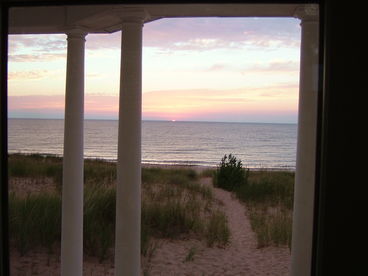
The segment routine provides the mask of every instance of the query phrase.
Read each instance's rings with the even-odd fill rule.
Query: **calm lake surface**
[[[143,121],[142,126],[142,162],[150,164],[168,164],[216,166],[224,155],[231,153],[243,161],[243,165],[249,168],[295,169],[297,130],[297,124],[232,123]],[[9,153],[35,153],[63,155],[63,139],[64,121],[47,119],[9,119],[8,134],[8,141]],[[98,158],[110,160],[117,160],[117,144],[118,122],[105,120],[85,120],[84,154],[86,158]]]

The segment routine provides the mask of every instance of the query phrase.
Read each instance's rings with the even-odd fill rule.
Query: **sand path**
[[[151,264],[149,275],[211,275],[247,275],[251,276],[260,275],[288,275],[289,271],[290,255],[288,248],[278,248],[270,247],[262,249],[257,249],[256,237],[252,230],[243,205],[228,192],[214,187],[214,196],[224,204],[223,209],[228,218],[229,227],[231,232],[230,244],[225,248],[210,248],[198,241],[193,240],[187,241],[164,241],[155,253],[151,260]],[[185,261],[190,251],[195,251],[192,261]],[[210,178],[203,178],[202,183],[210,185]]]
[[[149,264],[142,260],[145,268],[149,268],[147,273],[142,273],[142,275],[157,276],[155,275],[170,276],[204,276],[215,275],[228,276],[233,275],[258,276],[270,275],[274,276],[283,275],[288,275],[289,271],[290,255],[288,248],[282,248],[270,247],[257,250],[256,235],[252,232],[245,208],[237,199],[232,197],[230,193],[220,189],[214,188],[214,197],[223,203],[222,207],[227,216],[231,235],[230,242],[228,246],[224,248],[209,248],[202,242],[195,240],[176,241],[162,240],[158,241],[159,245],[154,254]],[[60,275],[60,263],[59,250],[56,250],[56,255],[49,256],[42,249],[40,253],[36,251],[26,256],[20,257],[16,251],[11,252],[11,275]],[[84,262],[84,275],[89,276],[105,276],[114,275],[114,270],[112,260],[107,260],[103,263],[99,264],[96,258],[85,257]],[[211,185],[211,178],[202,178],[202,184]],[[186,260],[188,256],[189,252],[194,252],[190,261]]]

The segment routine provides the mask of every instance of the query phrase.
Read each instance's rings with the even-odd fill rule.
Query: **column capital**
[[[306,21],[318,21],[319,19],[319,8],[318,4],[304,4],[306,5],[301,5],[296,8],[294,12],[294,17],[298,18],[302,20],[302,23]]]
[[[89,33],[81,28],[70,28],[66,30],[65,33],[67,35],[67,39],[74,38],[84,39],[85,41],[85,38],[87,35]]]
[[[150,17],[146,9],[141,8],[129,7],[126,7],[122,8],[118,8],[114,9],[114,11],[115,15],[119,17],[121,19],[122,23],[139,23],[143,24],[144,22],[150,18]]]

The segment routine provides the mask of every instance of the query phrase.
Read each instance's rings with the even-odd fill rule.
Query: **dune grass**
[[[226,215],[222,212],[221,211],[217,211],[213,213],[212,213],[208,222],[206,230],[206,238],[207,244],[210,248],[211,247],[216,243],[221,246],[222,244],[222,246],[226,245],[229,241],[230,237],[230,231],[228,227],[227,226],[227,219]]]
[[[280,171],[250,171],[247,185],[243,185],[236,188],[234,192],[241,201],[245,202],[248,208],[252,229],[256,232],[258,243],[258,247],[264,247],[272,245],[279,246],[287,246],[291,249],[292,225],[293,193],[294,193],[294,172]]]
[[[17,177],[40,178],[49,177],[53,179],[54,183],[59,186],[61,186],[62,180],[62,159],[59,157],[48,155],[32,154],[28,155],[18,154],[11,154],[8,159],[9,177]]]
[[[60,240],[61,226],[61,199],[59,195],[52,193],[45,193],[33,195],[29,195],[25,198],[21,198],[12,193],[9,198],[9,223],[11,240],[14,245],[19,251],[21,255],[25,254],[31,249],[37,246],[42,246],[47,248],[51,254],[52,249],[55,242]]]
[[[93,185],[90,185],[85,188],[84,199],[84,227],[83,231],[84,245],[84,250],[87,255],[96,256],[99,258],[100,262],[107,258],[111,255],[110,249],[113,247],[115,238],[115,206],[116,202],[115,199],[116,193],[113,187]]]
[[[204,240],[210,246],[214,245],[223,246],[228,242],[228,238],[226,217],[217,214],[213,204],[212,188],[200,185],[198,181],[200,177],[213,177],[215,170],[205,170],[199,175],[192,169],[182,169],[144,168],[142,173],[142,255],[150,255],[155,249],[154,238],[178,238],[191,235]],[[59,194],[44,193],[21,198],[14,194],[10,196],[10,224],[12,237],[15,245],[22,254],[36,245],[42,245],[52,250],[52,245],[60,240],[60,229],[62,166],[62,158],[53,156],[11,154],[9,158],[9,177],[51,178],[58,187]],[[252,227],[256,233],[259,247],[274,245],[284,245],[291,246],[291,234],[294,176],[294,172],[270,171],[250,171],[248,175],[247,184],[239,186],[233,191],[240,200],[246,203],[248,208]],[[115,195],[116,163],[99,160],[85,160],[84,237],[84,247],[87,254],[97,255],[102,260],[108,257],[114,242],[115,216]],[[48,225],[44,229],[41,225]]]
[[[287,246],[291,249],[292,221],[293,195],[294,193],[294,172],[262,170],[258,171],[243,168],[242,162],[233,155],[229,154],[224,156],[216,169],[212,172],[208,170],[202,173],[207,176],[212,176],[214,186],[231,192],[235,194],[239,200],[245,203],[247,207],[252,228],[256,234],[259,248],[273,245],[278,246]]]
[[[162,238],[179,239],[191,237],[205,241],[210,246],[224,246],[228,241],[228,235],[220,234],[229,232],[225,216],[212,207],[214,203],[211,187],[204,186],[199,183],[199,177],[195,171],[190,169],[175,169],[143,168],[142,175],[141,252],[143,256],[152,256],[158,245],[156,240]],[[86,160],[84,170],[84,250],[87,255],[96,256],[102,261],[112,257],[115,237],[115,203],[116,191],[115,187],[116,171],[116,164],[100,160]],[[60,243],[61,229],[61,188],[55,192],[46,192],[30,194],[25,197],[12,193],[10,197],[10,230],[12,244],[23,255],[33,248],[40,246],[48,248],[51,254],[54,245]],[[17,154],[9,156],[9,177],[41,178],[49,177],[53,180],[55,185],[61,186],[61,177],[62,159],[57,157],[34,155],[24,155]],[[216,216],[220,217],[214,222]]]
[[[210,242],[209,231],[215,231],[211,225],[211,218],[215,212],[221,212],[214,208],[212,189],[199,183],[199,178],[196,172],[190,169],[173,169],[147,168],[142,171],[143,188],[142,203],[142,235],[149,233],[150,237],[161,238],[168,238],[172,239],[191,236],[198,239],[203,240],[210,246],[226,246],[228,239],[219,237]],[[216,225],[220,227],[225,228],[229,231],[226,220]],[[143,242],[146,238],[141,241],[144,248],[150,248],[149,241],[146,244]]]

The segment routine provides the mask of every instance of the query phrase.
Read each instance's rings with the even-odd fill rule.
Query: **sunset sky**
[[[300,43],[300,20],[293,18],[181,18],[179,19],[163,19],[145,24],[143,31],[143,119],[154,120],[218,121],[291,123],[296,123],[297,119]],[[62,118],[64,111],[66,56],[66,35],[10,35],[9,40],[9,117],[44,118]],[[85,119],[116,119],[118,112],[121,31],[113,34],[90,34],[86,37],[85,76]]]

